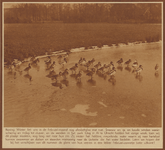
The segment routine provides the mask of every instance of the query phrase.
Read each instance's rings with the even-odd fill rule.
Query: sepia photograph
[[[4,62],[3,74],[4,98],[4,127],[146,127],[162,127],[162,64],[163,60],[162,43],[162,3],[40,3],[30,3],[26,2],[18,3],[5,2],[3,5],[3,24],[4,50],[3,54]]]
[[[3,90],[2,95],[2,120],[3,140],[4,148],[17,148],[21,147],[32,148],[37,147],[44,148],[48,147],[65,148],[65,147],[72,148],[74,144],[78,144],[77,148],[91,148],[96,147],[105,148],[118,145],[117,148],[121,148],[129,146],[147,148],[158,148],[162,147],[163,109],[163,18],[163,2],[55,2],[2,2],[2,86]]]
[[[2,96],[2,108],[3,148],[19,148],[23,147],[30,148],[38,147],[43,148],[53,147],[60,148],[71,148],[75,147],[80,148],[107,148],[111,147],[120,148],[126,147],[147,148],[158,148],[162,147],[163,109],[163,22],[163,2],[2,2],[2,85],[3,89]]]

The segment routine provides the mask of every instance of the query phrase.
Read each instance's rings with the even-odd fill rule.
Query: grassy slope
[[[22,59],[29,56],[34,54],[39,55],[43,54],[50,49],[53,51],[62,50],[68,50],[72,48],[85,47],[98,45],[109,45],[117,43],[140,41],[145,41],[149,37],[157,37],[157,35],[161,36],[161,25],[143,24],[110,24],[106,23],[102,24],[97,23],[93,24],[92,23],[84,24],[78,24],[48,23],[41,24],[5,24],[4,29],[4,41],[5,61],[11,62],[14,58]]]

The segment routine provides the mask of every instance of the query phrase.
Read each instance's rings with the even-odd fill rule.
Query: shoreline
[[[97,50],[102,50],[106,49],[110,48],[109,49],[121,47],[125,47],[139,45],[145,45],[158,43],[162,43],[162,40],[160,40],[156,42],[146,42],[145,40],[144,44],[142,41],[138,41],[130,43],[128,41],[128,44],[122,43],[118,43],[118,45],[114,44],[111,45],[113,46],[104,45],[100,48],[97,46],[91,46],[91,48],[85,49],[85,47],[75,48],[74,48],[70,50],[69,53],[84,52],[92,51]],[[66,55],[68,52],[68,51],[63,50],[59,50],[61,51],[51,52],[53,54],[47,54],[39,56],[34,57],[37,59],[38,58],[44,58],[49,56],[52,57],[50,56]],[[16,62],[16,65],[21,65],[22,63],[31,61],[31,58],[33,57],[27,57],[29,58],[25,58],[23,59],[25,60],[21,61],[17,59],[14,59],[12,63],[15,62]],[[4,66],[8,66],[10,65],[7,65],[7,62],[4,62]]]

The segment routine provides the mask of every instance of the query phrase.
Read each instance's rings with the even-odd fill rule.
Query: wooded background
[[[4,23],[27,23],[40,22],[44,23],[45,22],[60,21],[66,23],[97,23],[101,22],[118,23],[161,23],[161,3],[133,3],[125,4],[103,3],[43,3],[18,3],[18,5],[14,6],[12,7],[14,8],[5,8],[4,11]]]

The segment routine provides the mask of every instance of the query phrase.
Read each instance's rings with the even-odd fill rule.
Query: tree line
[[[61,21],[67,23],[97,23],[101,22],[118,23],[161,23],[161,4],[159,3],[135,3],[125,4],[103,3],[43,3],[45,4],[37,3],[28,3],[24,4],[18,3],[18,5],[17,5],[12,8],[4,9],[4,23],[25,23],[40,22],[57,21]]]

